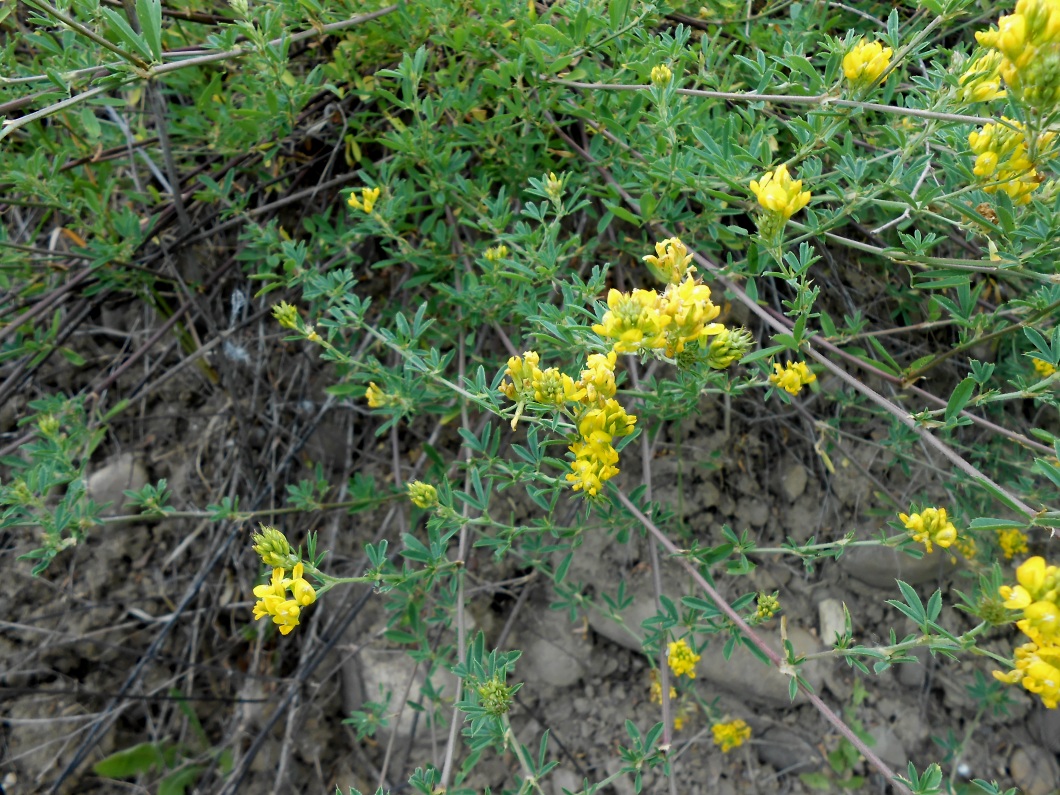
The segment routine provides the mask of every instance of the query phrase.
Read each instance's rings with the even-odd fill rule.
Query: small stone
[[[808,474],[806,469],[803,465],[796,463],[789,468],[782,477],[781,482],[781,488],[786,498],[790,501],[794,501],[800,497],[805,491],[808,481]]]
[[[875,742],[870,746],[880,759],[889,764],[892,768],[905,770],[908,760],[908,755],[901,741],[892,729],[883,725],[879,725],[870,730],[870,735]]]
[[[755,739],[754,747],[761,761],[772,766],[780,774],[799,772],[806,772],[817,769],[821,766],[821,760],[819,755],[811,744],[789,728],[778,725],[769,728]]]
[[[696,667],[697,675],[720,687],[755,701],[778,705],[790,705],[789,690],[790,678],[768,664],[757,659],[741,644],[736,645],[730,658],[726,660],[723,653],[724,639],[712,638],[710,643],[701,653],[701,659]],[[800,627],[789,627],[788,637],[797,655],[807,655],[820,651],[820,646],[810,633]],[[815,692],[819,692],[823,681],[825,668],[830,662],[818,658],[803,664],[799,670]],[[776,650],[781,648],[779,634],[765,638],[770,646]],[[805,698],[798,695],[796,703]]]
[[[1030,745],[1014,750],[1008,767],[1013,781],[1024,795],[1049,795],[1054,792],[1060,779],[1060,768],[1054,755],[1045,749],[1037,746]]]
[[[702,508],[711,508],[718,505],[721,497],[720,491],[716,485],[708,480],[696,486],[693,499],[696,504]]]
[[[1030,719],[1029,724],[1032,736],[1039,741],[1042,745],[1055,754],[1060,754],[1060,710],[1052,709],[1042,709],[1040,703]]]
[[[591,653],[591,644],[584,635],[576,632],[576,627],[568,622],[565,613],[546,609],[531,612],[526,626],[512,640],[513,648],[522,648],[523,654],[519,661],[520,678],[528,683],[545,684],[557,687],[567,687],[577,682],[585,672],[583,661],[588,660]]]
[[[823,644],[830,646],[834,644],[837,637],[845,633],[845,618],[844,605],[840,600],[833,598],[827,598],[818,603],[818,622],[819,638]]]
[[[911,585],[917,585],[940,580],[954,569],[950,553],[937,550],[932,554],[923,556],[919,560],[891,548],[866,546],[849,549],[838,561],[840,567],[848,572],[850,576],[872,587],[888,589],[897,595],[898,591],[895,581],[899,579]]]
[[[148,483],[148,476],[145,466],[131,453],[125,453],[87,476],[86,485],[89,498],[101,505],[112,503],[104,512],[102,516],[115,516],[123,513],[128,501],[123,492],[127,490],[138,491]]]

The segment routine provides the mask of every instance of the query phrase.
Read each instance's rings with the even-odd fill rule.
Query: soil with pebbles
[[[0,635],[3,789],[8,794],[50,792],[116,792],[125,788],[92,772],[91,764],[120,749],[151,740],[200,770],[199,792],[223,791],[226,778],[213,750],[227,747],[244,792],[374,791],[382,775],[396,792],[415,767],[442,763],[449,713],[424,709],[425,668],[385,639],[387,595],[335,590],[306,612],[306,622],[287,638],[251,632],[251,589],[259,570],[247,543],[248,527],[182,518],[99,527],[37,579],[12,557],[34,545],[31,528],[7,533],[2,598],[9,611]],[[644,731],[660,719],[660,708],[649,700],[649,663],[641,649],[644,622],[657,613],[647,541],[634,533],[627,541],[599,529],[584,533],[567,576],[597,598],[627,594],[621,624],[592,609],[570,619],[547,580],[476,550],[468,562],[466,624],[493,645],[523,650],[513,680],[524,683],[510,716],[516,738],[532,750],[549,731],[548,755],[560,764],[542,785],[545,793],[575,792],[620,770],[628,720]],[[354,406],[327,404],[300,351],[286,350],[269,394],[229,381],[213,388],[190,368],[172,380],[133,425],[116,429],[90,469],[91,496],[121,511],[123,492],[166,477],[177,509],[199,508],[225,495],[220,473],[241,472],[227,490],[247,501],[251,474],[282,459],[271,446],[298,450],[271,484],[267,504],[282,505],[283,483],[311,476],[319,462],[332,483],[343,483],[353,464],[386,481],[393,453]],[[881,429],[833,450],[828,468],[797,421],[763,423],[705,400],[697,420],[656,443],[651,464],[655,501],[671,507],[688,543],[721,544],[723,525],[748,534],[762,547],[874,535],[894,513],[883,493],[924,496],[891,462]],[[868,677],[826,655],[809,662],[802,673],[827,703],[870,739],[877,754],[897,771],[941,759],[954,780],[993,779],[1031,795],[1047,795],[1059,786],[1060,718],[1015,688],[1008,714],[981,713],[969,689],[990,667],[977,660],[953,661],[917,652],[914,661]],[[675,705],[689,712],[670,754],[678,793],[811,792],[804,775],[817,772],[838,789],[841,777],[865,774],[867,791],[884,791],[880,778],[861,761],[837,775],[824,759],[840,745],[837,733],[803,697],[789,702],[787,680],[740,649],[727,659],[717,635],[703,650],[693,687],[718,715],[741,718],[753,728],[752,741],[726,755],[714,746],[706,716],[683,694]],[[893,627],[900,637],[914,630],[885,600],[898,597],[895,578],[912,584],[925,596],[938,587],[952,606],[969,573],[943,553],[921,559],[864,547],[809,567],[789,554],[753,554],[756,567],[747,578],[715,574],[722,595],[779,591],[784,615],[759,629],[777,647],[784,632],[800,654],[827,650],[849,611],[858,643],[885,644]],[[396,545],[405,516],[387,506],[352,517],[334,513],[289,527],[318,530],[334,571],[356,572],[362,543],[382,531]],[[465,783],[478,791],[515,786],[519,761],[510,753],[487,752]],[[343,718],[389,691],[392,708],[388,727],[360,741]],[[663,592],[676,602],[696,591],[677,565],[663,558]],[[621,483],[629,490],[645,477],[631,445],[624,455]],[[528,503],[514,490],[498,495],[516,518],[527,515]],[[969,626],[961,612],[947,608],[943,620],[956,632]],[[431,681],[446,697],[454,692],[453,676],[439,672]],[[998,632],[986,642],[1000,653],[1012,647],[1012,635]],[[646,771],[645,792],[665,791],[659,771]],[[407,428],[412,456],[431,428]],[[13,437],[18,410],[0,417],[4,439]],[[604,791],[633,793],[634,779],[624,775]],[[150,792],[158,788],[158,770],[138,779]],[[447,429],[431,443],[441,450],[455,441]],[[453,642],[449,633],[429,630],[438,646]],[[947,754],[963,740],[959,759]],[[72,775],[61,775],[83,753]],[[402,460],[411,474],[417,459]]]

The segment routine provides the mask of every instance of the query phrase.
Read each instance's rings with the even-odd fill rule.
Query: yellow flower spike
[[[798,394],[805,385],[816,381],[816,376],[804,362],[789,362],[783,365],[774,362],[774,373],[768,377],[769,382],[793,396]]]
[[[408,496],[411,502],[417,507],[424,510],[428,510],[438,505],[437,489],[432,485],[419,481],[411,481],[406,487]]]
[[[751,181],[750,188],[763,208],[785,221],[808,204],[812,194],[808,191],[802,191],[802,180],[792,181],[785,164],[781,164],[774,171],[766,173],[760,180]]]
[[[945,508],[927,508],[920,512],[909,515],[900,512],[899,518],[915,542],[924,544],[927,553],[932,553],[935,544],[942,548],[948,548],[956,542],[958,537],[957,530],[948,518]]]
[[[286,302],[282,302],[272,307],[272,315],[282,327],[293,330],[297,328],[299,316],[297,308]]]
[[[867,42],[862,41],[853,47],[843,58],[842,65],[845,77],[853,84],[866,86],[876,82],[887,68],[894,51],[889,47],[884,47],[879,41]]]
[[[667,649],[667,662],[675,676],[687,675],[690,679],[696,677],[695,665],[702,657],[694,652],[684,638],[674,642],[669,643]]]
[[[751,728],[740,718],[726,723],[716,723],[712,725],[712,732],[715,744],[725,753],[742,745],[751,735]]]
[[[664,332],[665,346],[664,351],[667,356],[673,357],[682,352],[686,344],[694,340],[698,341],[701,337],[717,335],[725,328],[719,324],[708,325],[720,312],[720,308],[714,305],[710,299],[711,292],[708,286],[696,282],[692,276],[688,276],[683,282],[669,284],[658,302],[660,313],[669,319]]]
[[[545,191],[548,196],[554,203],[558,203],[561,199],[563,194],[563,179],[557,177],[554,172],[549,172],[545,181]]]
[[[484,254],[485,259],[490,262],[496,262],[508,258],[509,252],[508,247],[502,244],[494,247],[487,248]]]
[[[612,398],[606,400],[600,405],[585,412],[578,422],[578,429],[583,439],[590,440],[598,439],[608,443],[615,437],[629,436],[633,431],[638,418],[634,415],[628,415],[625,410],[617,400]]]

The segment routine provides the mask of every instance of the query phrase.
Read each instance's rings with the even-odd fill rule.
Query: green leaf
[[[162,58],[161,27],[162,21],[160,0],[136,0],[136,12],[142,32],[155,62],[160,62]]]
[[[159,783],[158,795],[184,795],[188,786],[193,784],[198,778],[202,769],[202,766],[190,766],[177,771],[166,777]]]
[[[99,12],[105,17],[113,31],[119,38],[147,60],[151,60],[153,56],[150,50],[145,44],[142,37],[137,35],[125,20],[116,12],[108,8],[100,7]]]
[[[631,0],[610,0],[608,10],[610,27],[612,31],[618,31],[622,25],[628,13]]]
[[[969,525],[970,529],[989,531],[1015,529],[1021,528],[1023,525],[1017,522],[996,518],[981,517],[972,520]]]
[[[642,226],[642,220],[632,213],[616,203],[606,202],[605,200],[604,205],[612,214],[638,227]]]
[[[951,421],[962,411],[969,401],[976,386],[975,380],[969,377],[962,380],[955,389],[950,398],[947,404],[944,415],[947,422]]]
[[[143,743],[117,752],[97,762],[93,767],[93,771],[98,775],[109,778],[128,778],[148,771],[154,767],[160,767],[164,765],[162,750],[156,743]]]

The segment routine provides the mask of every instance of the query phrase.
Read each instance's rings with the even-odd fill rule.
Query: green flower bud
[[[266,565],[276,568],[290,568],[295,560],[289,543],[284,534],[272,527],[261,524],[261,532],[253,536],[254,545],[253,549],[261,558]]]

